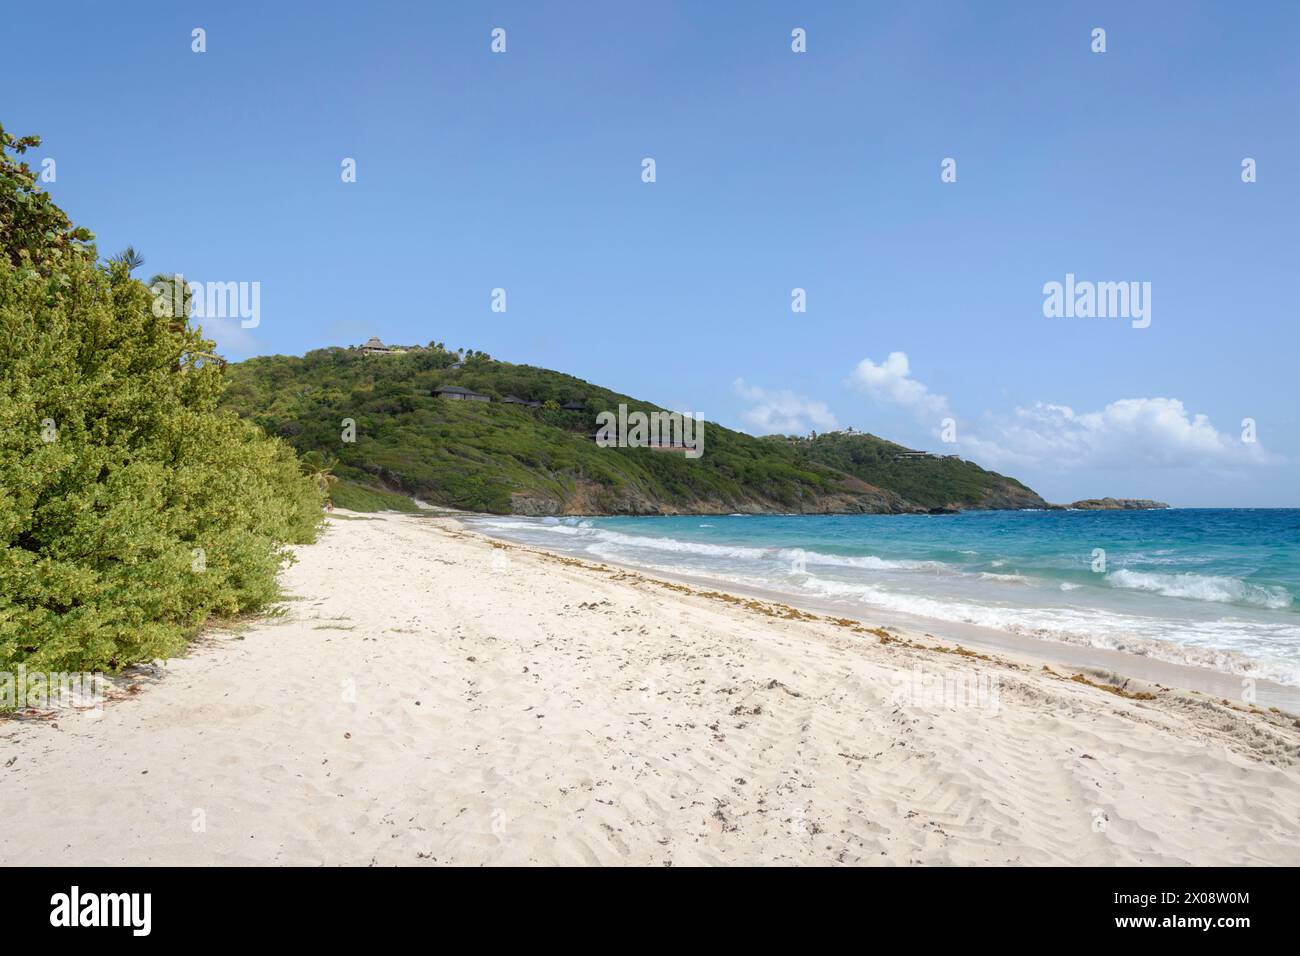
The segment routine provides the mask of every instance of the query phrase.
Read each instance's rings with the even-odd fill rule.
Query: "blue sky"
[[[229,322],[205,326],[233,358],[382,339],[480,348],[501,359],[546,366],[748,431],[854,428],[975,460],[1024,479],[1052,501],[1107,494],[1161,498],[1183,506],[1300,506],[1296,225],[1300,208],[1300,6],[1290,3],[1012,3],[256,3],[31,4],[7,11],[7,74],[0,119],[11,132],[45,138],[28,160],[56,159],[55,199],[114,253],[130,242],[146,255],[145,273],[179,270],[192,280],[261,282],[261,325],[249,331]],[[1042,288],[1069,272],[1083,280],[1151,282],[1151,327],[1137,330],[1124,319],[1045,318]],[[357,159],[357,183],[340,181],[342,158]],[[506,29],[507,53],[490,52],[492,28]],[[956,445],[940,442],[942,418],[956,420]],[[1257,160],[1258,182],[1241,182],[1242,158]],[[192,28],[207,30],[207,53],[191,52]],[[943,158],[957,160],[957,182],[939,181]],[[1244,417],[1256,420],[1258,443],[1240,441]],[[807,30],[807,53],[791,52],[793,28]],[[807,289],[807,312],[791,312],[793,288]],[[507,289],[507,312],[489,310],[495,287]],[[642,158],[655,158],[657,182],[641,182]],[[1091,52],[1093,28],[1106,29],[1106,53]]]

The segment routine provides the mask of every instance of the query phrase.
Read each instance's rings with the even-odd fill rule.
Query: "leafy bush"
[[[76,229],[36,186],[33,174],[17,157],[38,140],[16,140],[0,129],[0,545],[0,671],[24,662],[29,670],[115,670],[136,661],[172,655],[209,615],[249,611],[277,598],[277,572],[287,556],[285,544],[311,541],[319,524],[321,494],[286,445],[218,406],[225,368],[196,328],[152,313],[150,292],[129,274],[137,257],[98,266],[90,233]]]
[[[407,496],[346,481],[341,481],[330,489],[334,507],[357,512],[373,512],[388,511],[417,512],[421,509]]]

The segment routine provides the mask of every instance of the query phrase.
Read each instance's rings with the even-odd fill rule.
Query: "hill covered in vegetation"
[[[707,422],[702,457],[646,448],[601,448],[591,439],[597,413],[623,405],[650,413],[663,408],[555,371],[497,361],[471,351],[463,356],[435,345],[403,354],[368,355],[355,348],[327,348],[299,356],[258,357],[229,367],[223,403],[304,452],[317,451],[334,458],[336,504],[375,502],[375,495],[395,492],[446,506],[486,512],[528,514],[809,513],[895,513],[968,508],[1044,507],[1042,499],[1018,482],[961,461],[939,458],[894,460],[909,450],[870,435],[824,435],[814,439],[756,438]],[[456,386],[490,397],[490,402],[453,400],[433,396],[439,386]],[[508,396],[536,404],[503,403]]]
[[[833,432],[806,438],[766,440],[790,443],[804,459],[834,468],[871,484],[890,489],[909,501],[926,509],[1008,509],[1049,507],[1043,499],[1019,481],[984,469],[976,464],[953,455],[934,455],[919,457],[917,452],[873,435]]]

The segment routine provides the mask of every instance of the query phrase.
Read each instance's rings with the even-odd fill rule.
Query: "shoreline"
[[[1174,689],[1231,699],[1239,705],[1243,678],[1239,675],[1118,650],[1032,637],[978,625],[932,619],[887,610],[875,611],[869,617],[826,602],[797,598],[777,592],[682,574],[675,574],[609,561],[604,562],[652,578],[662,577],[672,581],[782,604],[810,613],[851,618],[869,627],[884,627],[1012,656],[1021,662],[1108,671],[1121,678],[1147,682]],[[1260,678],[1255,680],[1256,705],[1261,708],[1277,707],[1293,717],[1300,717],[1300,688]]]
[[[1121,650],[1031,636],[970,623],[944,620],[894,610],[870,608],[855,609],[805,596],[697,575],[653,569],[610,559],[596,559],[493,535],[461,521],[459,526],[466,533],[518,547],[535,550],[597,565],[606,564],[644,575],[780,603],[819,614],[851,618],[872,626],[884,625],[1007,654],[1028,661],[1108,671],[1127,678],[1240,702],[1245,678],[1238,674]],[[1262,708],[1277,707],[1292,716],[1300,716],[1300,688],[1264,678],[1249,678],[1254,681],[1255,705]],[[491,515],[468,514],[442,517],[454,520],[499,517]]]
[[[1135,681],[1118,688],[1098,676],[987,654],[916,632],[878,628],[499,541],[462,526],[461,517],[337,512],[316,544],[300,547],[282,577],[287,597],[282,613],[209,631],[183,655],[134,678],[140,686],[109,701],[97,721],[82,715],[0,721],[0,857],[11,864],[274,865],[763,865],[1267,865],[1300,863],[1300,727],[1293,718]]]

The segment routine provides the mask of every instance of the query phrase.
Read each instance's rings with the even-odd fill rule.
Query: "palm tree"
[[[329,488],[338,481],[338,477],[332,473],[338,461],[331,456],[313,450],[302,455],[300,459],[300,466],[304,474],[311,478],[325,498],[327,504],[330,504]]]
[[[135,250],[133,246],[128,246],[121,252],[109,260],[112,262],[117,262],[125,265],[128,274],[135,269],[143,265],[145,261],[144,257]]]

